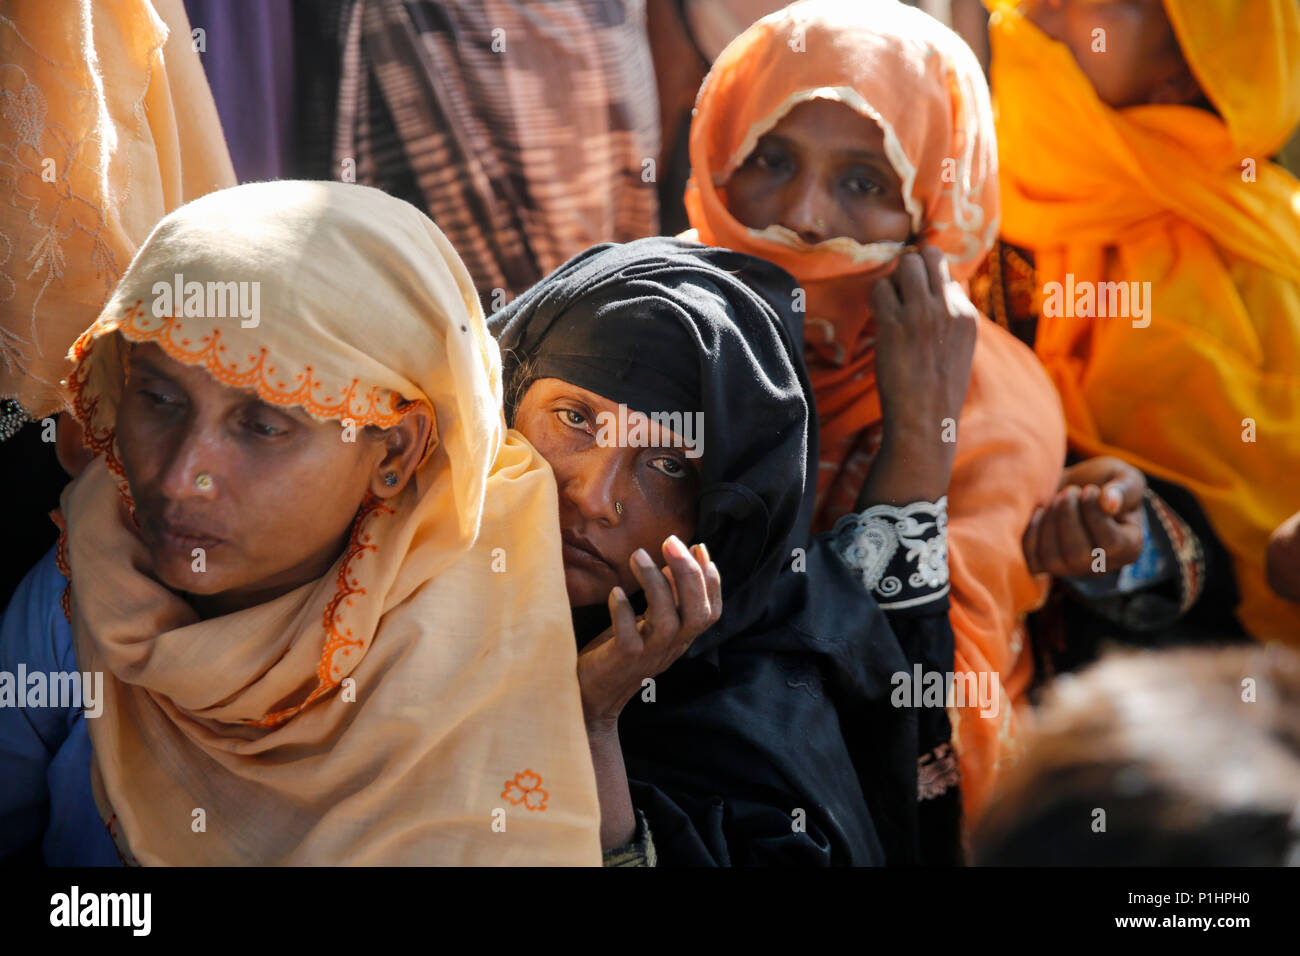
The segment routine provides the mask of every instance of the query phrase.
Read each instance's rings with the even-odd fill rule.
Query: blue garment
[[[86,716],[82,708],[0,706],[0,860],[40,838],[46,864],[88,866],[121,865],[116,848],[95,806],[90,781],[91,746]],[[54,548],[23,579],[0,620],[0,671],[17,677],[19,665],[24,664],[27,672],[70,672],[78,670],[71,629],[60,604],[67,581],[56,566]]]

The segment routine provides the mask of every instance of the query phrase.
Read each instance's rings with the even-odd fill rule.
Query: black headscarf
[[[770,587],[796,546],[806,546],[808,523],[801,510],[812,503],[806,492],[808,461],[816,461],[816,431],[809,429],[811,388],[788,329],[774,304],[791,300],[798,283],[781,268],[748,255],[657,236],[624,244],[600,244],[572,259],[493,316],[488,324],[501,345],[505,383],[511,383],[521,362],[528,362],[529,378],[556,377],[647,415],[659,412],[703,413],[702,478],[695,540],[704,542],[722,575],[725,613],[717,625],[694,642],[687,656],[705,655],[729,637],[746,629],[765,609]],[[508,416],[520,397],[508,389]]]
[[[620,716],[619,728],[634,804],[647,816],[661,863],[770,863],[801,864],[913,862],[918,855],[916,803],[917,720],[914,711],[890,706],[890,676],[912,665],[878,605],[820,538],[810,537],[817,456],[811,389],[801,358],[802,320],[792,307],[797,282],[779,267],[748,255],[667,238],[595,246],[573,259],[490,318],[489,327],[500,342],[509,403],[522,396],[510,387],[523,367],[529,379],[556,377],[642,412],[703,412],[704,437],[697,540],[705,542],[723,577],[724,608],[721,619],[657,680],[654,702],[634,696]],[[574,614],[580,645],[610,624],[603,607]]]

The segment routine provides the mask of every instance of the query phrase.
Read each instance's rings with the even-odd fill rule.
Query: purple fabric
[[[203,29],[206,48],[200,55],[223,127],[234,168],[240,183],[291,176],[294,85],[294,48],[292,0],[184,0],[192,29]]]

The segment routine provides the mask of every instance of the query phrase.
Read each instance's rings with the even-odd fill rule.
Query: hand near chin
[[[622,587],[612,589],[608,601],[613,625],[583,648],[578,657],[578,673],[588,734],[613,733],[624,705],[642,689],[642,681],[664,672],[702,633],[718,621],[722,610],[721,575],[702,544],[688,549],[674,535],[663,543],[662,550],[667,566],[660,570],[643,548],[630,558],[631,569],[647,598],[647,611],[638,619]]]
[[[943,254],[933,246],[903,253],[894,274],[874,282],[868,299],[876,324],[875,369],[882,411],[883,433],[881,449],[860,495],[856,511],[879,503],[902,504],[918,500],[934,501],[947,493],[955,455],[956,430],[969,385],[980,316],[957,283],[951,279]]]

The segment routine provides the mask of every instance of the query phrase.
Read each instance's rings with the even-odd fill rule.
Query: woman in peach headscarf
[[[1300,120],[1300,10],[1294,0],[1092,0],[989,0],[1004,217],[991,306],[1033,344],[1063,399],[1072,453],[1116,455],[1140,468],[1200,538],[1181,535],[1182,631],[1195,631],[1212,621],[1219,636],[1239,626],[1258,639],[1300,643],[1300,606],[1268,588],[1265,560],[1270,535],[1300,506],[1295,480],[1300,451],[1300,182],[1271,160]],[[1104,282],[1123,289],[1134,304],[1119,313],[1083,297]]]
[[[93,695],[0,709],[0,858],[39,839],[47,863],[247,864],[599,864],[599,807],[583,719],[570,614],[562,571],[555,485],[546,462],[501,419],[501,365],[467,271],[439,229],[413,206],[365,186],[278,180],[241,186],[193,201],[164,218],[143,245],[100,316],[73,346],[69,398],[95,458],[62,493],[64,536],[23,582],[0,620],[0,670],[97,674]]]
[[[816,526],[872,531],[874,515],[920,497],[935,502],[936,521],[947,520],[956,673],[997,680],[994,707],[950,706],[966,815],[977,815],[1003,761],[1015,752],[1019,708],[1032,668],[1023,619],[1044,597],[1046,585],[1027,568],[1020,541],[1036,505],[1056,491],[1064,455],[1064,430],[1056,397],[1030,352],[1005,332],[976,316],[958,286],[983,259],[997,229],[996,153],[987,89],[974,55],[956,35],[928,16],[890,0],[853,5],[809,0],[759,21],[722,52],[700,92],[691,140],[693,175],[685,200],[700,241],[759,255],[781,265],[800,281],[796,304],[806,306],[805,352],[819,413],[821,453]],[[955,777],[952,755],[942,748],[923,772],[923,796],[941,792]],[[891,601],[885,578],[875,586],[883,606]]]

